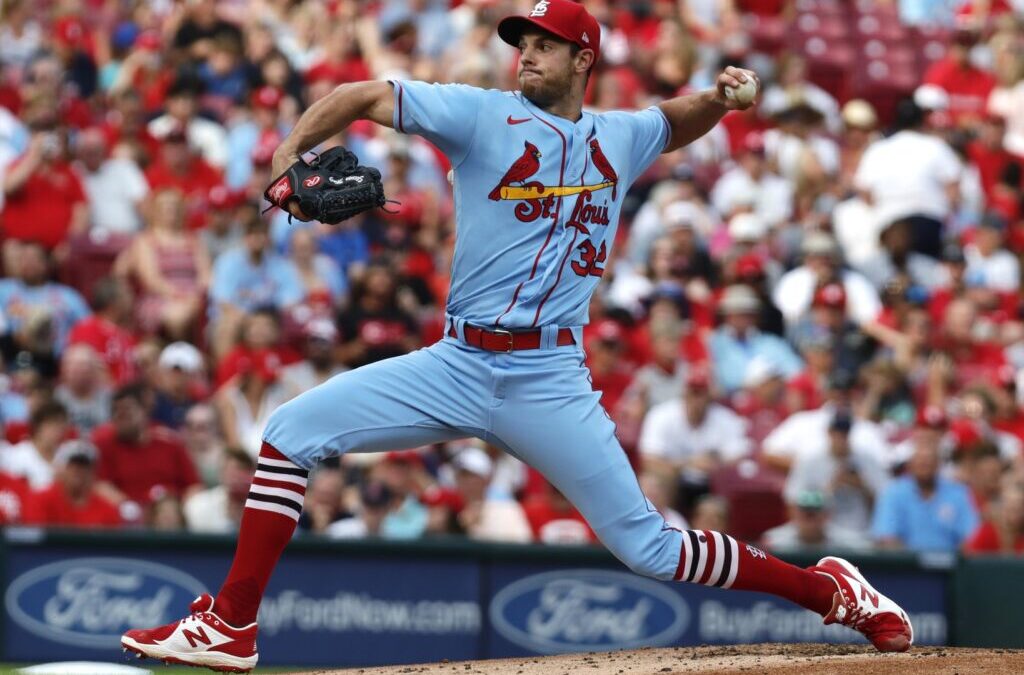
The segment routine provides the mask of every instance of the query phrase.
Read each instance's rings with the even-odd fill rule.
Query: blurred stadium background
[[[1024,3],[1019,0],[597,0],[584,2],[602,24],[605,49],[586,99],[592,109],[638,108],[708,85],[726,64],[755,69],[765,84],[760,106],[732,115],[698,143],[661,157],[630,191],[585,334],[592,377],[646,493],[673,524],[726,531],[808,565],[822,549],[846,550],[914,617],[921,643],[1024,647],[1024,637],[1006,619],[1021,605],[1024,538],[1024,318],[1020,289],[1024,228]],[[263,424],[275,407],[336,373],[418,348],[440,339],[454,229],[447,159],[424,141],[358,122],[338,140],[383,172],[397,213],[374,213],[336,227],[288,222],[280,212],[261,213],[271,154],[302,110],[341,82],[403,76],[514,89],[514,53],[494,36],[496,20],[533,4],[506,0],[227,0],[3,0],[0,21],[0,424],[0,518],[5,535],[0,557],[5,591],[0,660],[108,659],[122,629],[168,621],[226,571]],[[653,645],[855,639],[854,634],[764,597],[648,581],[622,573],[571,506],[538,475],[491,446],[463,442],[341,459],[312,476],[299,533],[275,578],[261,615],[263,663],[297,665],[368,665]]]

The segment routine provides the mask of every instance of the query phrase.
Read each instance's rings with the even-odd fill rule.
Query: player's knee
[[[621,546],[610,545],[605,542],[614,555],[633,572],[642,576],[663,580],[673,579],[674,571],[662,547],[657,545],[645,546],[640,546],[635,542],[624,542]]]

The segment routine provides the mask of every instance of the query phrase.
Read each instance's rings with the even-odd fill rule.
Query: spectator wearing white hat
[[[653,407],[644,419],[640,436],[639,445],[646,469],[674,477],[681,483],[684,501],[689,503],[708,490],[709,475],[723,465],[735,462],[750,454],[752,447],[748,434],[748,423],[725,406],[712,401],[710,372],[704,367],[694,367],[689,370],[682,396]]]
[[[836,507],[832,519],[833,523],[866,536],[871,524],[871,514],[874,501],[888,483],[888,472],[873,448],[865,445],[863,436],[854,439],[851,435],[853,420],[849,412],[842,409],[835,409],[826,429],[816,431],[826,437],[807,438],[807,444],[814,447],[796,456],[787,479],[784,495],[789,503],[794,503],[800,494],[810,491],[823,492]]]
[[[793,184],[774,173],[766,156],[763,134],[753,131],[748,135],[738,156],[735,167],[724,173],[711,191],[711,202],[722,217],[729,218],[741,211],[754,211],[770,226],[777,226],[786,223],[792,214],[793,196]]]
[[[731,218],[726,229],[727,241],[721,242],[719,248],[713,249],[720,257],[724,255],[733,262],[733,271],[736,276],[740,276],[740,271],[735,266],[741,259],[753,257],[759,263],[762,277],[775,284],[785,271],[773,255],[772,244],[772,230],[760,215],[750,212],[740,212]]]
[[[781,369],[775,361],[758,356],[748,362],[741,388],[732,395],[729,400],[730,407],[748,422],[748,435],[758,448],[768,434],[778,426],[788,415],[785,393],[786,382]]]
[[[283,367],[280,373],[280,383],[285,389],[289,399],[294,397],[310,389],[347,370],[345,366],[337,362],[335,355],[335,349],[339,341],[339,332],[332,320],[321,317],[317,317],[307,322],[303,327],[304,346],[303,359]]]
[[[801,247],[804,258],[803,264],[787,272],[779,281],[774,290],[773,299],[785,318],[788,326],[794,326],[810,309],[817,289],[831,282],[839,282],[845,291],[847,316],[860,326],[875,322],[882,308],[878,293],[867,279],[860,273],[841,267],[841,250],[832,235],[820,232],[811,232],[805,237]]]
[[[70,440],[60,444],[54,456],[55,480],[51,485],[33,494],[29,499],[26,516],[26,523],[50,527],[115,527],[123,524],[118,508],[96,490],[96,467],[98,459],[97,449],[92,443],[82,440]]]
[[[1009,224],[999,214],[989,213],[982,218],[974,232],[973,242],[964,247],[964,255],[966,262],[965,279],[968,284],[977,287],[982,287],[998,293],[1016,293],[1020,286],[1020,267],[1017,257],[1004,247],[1006,230]]]
[[[695,200],[678,200],[670,202],[658,213],[643,213],[647,208],[642,208],[630,230],[627,247],[629,260],[636,266],[643,266],[648,259],[653,242],[665,234],[669,229],[677,227],[688,227],[695,230],[700,239],[706,240],[710,237],[713,220],[705,207]]]
[[[203,377],[205,369],[204,357],[196,347],[189,343],[180,341],[172,343],[163,349],[157,361],[158,369],[155,394],[151,417],[155,421],[167,427],[178,430],[183,426],[187,412],[200,398],[206,389]]]
[[[463,499],[464,505],[457,515],[457,521],[463,531],[472,539],[496,541],[529,542],[534,538],[529,523],[520,504],[508,494],[496,494],[489,489],[494,470],[494,463],[485,451],[475,447],[467,447],[456,455],[453,460],[456,488]]]
[[[748,286],[737,284],[726,289],[718,305],[724,321],[710,336],[709,344],[716,380],[727,394],[738,390],[742,385],[749,364],[757,357],[776,364],[783,375],[789,377],[796,375],[803,367],[799,357],[783,339],[775,335],[763,333],[757,328],[757,320],[761,310],[761,301]]]

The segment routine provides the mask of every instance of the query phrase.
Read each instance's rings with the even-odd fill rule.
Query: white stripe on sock
[[[693,583],[699,583],[704,571],[707,562],[708,552],[707,541],[706,537],[702,531],[698,531],[696,532],[699,544],[698,561],[698,566],[696,571],[692,580]],[[704,541],[700,541],[703,537]]]
[[[301,506],[304,502],[304,495],[298,492],[292,490],[265,486],[253,483],[250,487],[250,492],[287,498],[295,501]]]
[[[715,546],[715,557],[712,571],[704,585],[713,586],[718,580],[721,574],[724,561],[724,546],[726,545],[721,534],[717,531],[712,531],[710,535],[714,538]]]
[[[726,536],[732,552],[731,559],[731,564],[729,574],[722,588],[727,589],[731,587],[735,580],[738,572],[739,560],[738,543],[733,537]]]
[[[259,463],[274,467],[287,468],[300,469],[302,468],[287,460],[280,460],[268,458],[260,456],[257,461]]]
[[[275,481],[291,483],[302,486],[304,488],[307,486],[308,480],[302,477],[292,475],[275,473],[257,470],[254,475],[257,478]]]
[[[297,522],[299,518],[300,513],[293,508],[285,506],[279,504],[248,499],[245,503],[245,508],[249,508],[273,512],[289,517]]]
[[[682,574],[679,581],[686,581],[687,572],[691,562],[693,553],[690,538],[686,532],[683,532],[682,538],[685,560],[683,561]]]

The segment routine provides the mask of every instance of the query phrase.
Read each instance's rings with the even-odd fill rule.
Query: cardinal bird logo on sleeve
[[[612,183],[612,201],[616,199],[618,177],[616,172],[601,150],[598,140],[595,138],[590,141],[589,145],[592,159],[594,165],[600,172],[607,182]]]
[[[502,188],[508,187],[514,183],[524,184],[526,180],[532,176],[539,170],[541,153],[537,147],[528,141],[524,141],[525,150],[522,154],[512,165],[500,180],[498,184],[488,195],[490,200],[499,201],[502,197]]]

